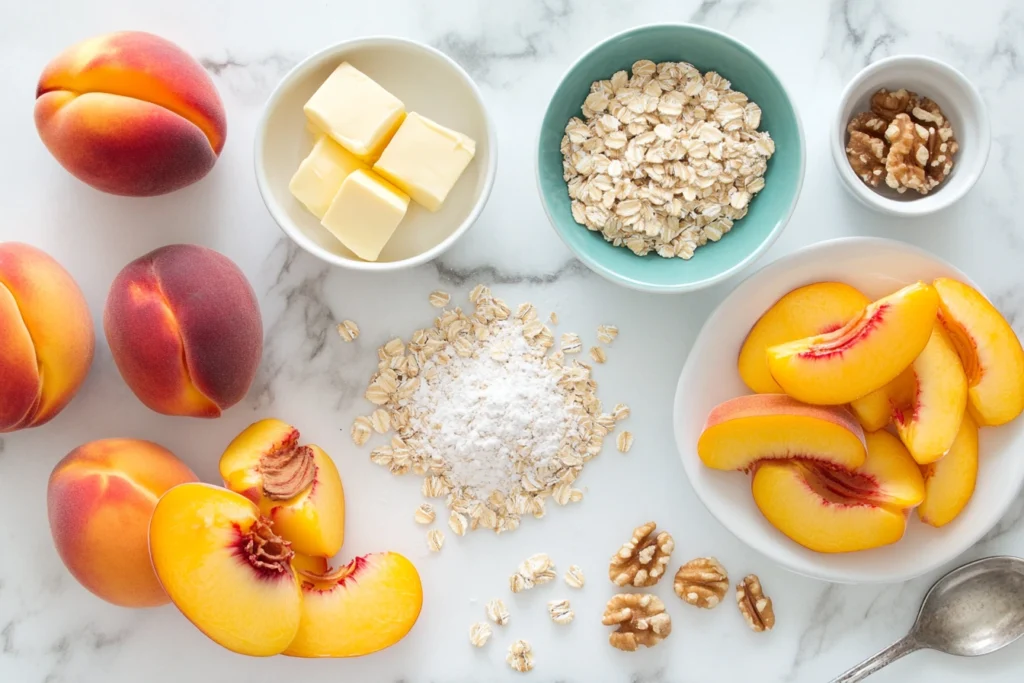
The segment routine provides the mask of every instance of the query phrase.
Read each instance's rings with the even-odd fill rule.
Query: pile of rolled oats
[[[709,240],[717,241],[746,213],[752,197],[764,187],[767,161],[776,150],[768,132],[758,130],[762,110],[743,93],[732,90],[730,82],[715,72],[700,73],[692,64],[641,60],[632,65],[632,76],[621,70],[607,80],[594,82],[582,108],[583,119],[574,117],[567,124],[561,147],[574,220],[617,246],[625,246],[640,256],[654,251],[662,257],[692,258],[694,251]]]
[[[555,341],[552,331],[539,320],[533,304],[522,304],[515,313],[480,284],[469,294],[475,309],[470,314],[457,307],[443,310],[432,327],[415,331],[408,342],[394,338],[378,350],[379,363],[364,396],[378,407],[371,416],[356,418],[351,437],[360,446],[374,433],[394,432],[389,444],[372,449],[371,460],[398,475],[412,472],[424,476],[422,491],[427,498],[444,498],[450,511],[449,526],[457,536],[481,527],[499,532],[517,529],[522,515],[544,516],[547,500],[563,505],[581,500],[584,493],[573,486],[585,463],[598,454],[617,421],[630,415],[628,407],[619,404],[614,413],[603,413],[589,365],[566,358],[569,348],[552,351]],[[421,507],[416,521],[431,523],[434,511]],[[438,551],[444,539],[439,531],[429,539],[430,549]],[[437,303],[447,299],[446,293],[434,292],[430,301]],[[601,336],[612,339],[611,327],[604,327]]]

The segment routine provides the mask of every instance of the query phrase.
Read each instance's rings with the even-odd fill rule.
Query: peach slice
[[[954,441],[946,455],[936,462],[921,467],[924,479],[925,497],[917,511],[922,522],[937,527],[946,525],[959,515],[972,497],[975,487],[979,460],[978,427],[969,413],[964,415],[963,421]]]
[[[842,327],[870,304],[870,299],[851,286],[836,282],[821,282],[798,288],[784,295],[761,316],[750,331],[741,349],[738,360],[738,368],[741,378],[751,390],[757,393],[782,393],[782,389],[771,375],[767,363],[766,351],[769,347],[813,335],[827,333]]]
[[[358,557],[336,571],[324,574],[301,571],[303,602],[301,621],[297,635],[283,654],[299,657],[351,657],[373,653],[395,644],[409,632],[418,619],[422,604],[422,586],[418,572],[410,561],[398,553],[386,552]]]
[[[866,447],[863,430],[846,408],[809,406],[781,394],[758,394],[735,398],[720,404],[711,411],[697,444],[698,454],[704,464],[713,469],[746,471],[760,461],[798,458],[851,469],[864,463]]]
[[[916,385],[916,381],[912,367],[908,368],[894,380],[885,386],[851,402],[849,406],[865,431],[877,431],[885,427],[892,419],[897,406],[906,406],[912,403]]]
[[[942,326],[936,323],[931,337],[925,348],[911,366],[914,384],[911,402],[897,406],[893,416],[897,432],[915,460],[921,464],[931,463],[942,457],[950,447],[959,430],[967,404],[967,380],[958,356]]]
[[[949,278],[938,278],[933,284],[939,296],[939,319],[945,328],[961,360],[967,377],[970,408],[979,425],[995,426],[1007,423],[1024,412],[1024,351],[1018,338],[1010,325],[994,306],[980,293],[968,285]]]
[[[344,536],[344,496],[341,478],[333,461],[322,449],[314,445],[298,445],[299,433],[297,429],[277,419],[264,419],[253,424],[237,436],[226,449],[220,460],[220,472],[226,487],[247,497],[259,506],[261,514],[273,520],[275,532],[288,539],[297,553],[329,558],[340,550]]]
[[[307,555],[295,553],[291,560],[291,567],[298,573],[307,572],[315,574],[325,574],[329,572],[329,563],[327,558]]]
[[[845,404],[862,397],[888,384],[910,365],[928,342],[938,308],[938,297],[934,288],[919,281],[869,305],[857,316],[841,328],[835,331],[771,347],[767,350],[768,367],[772,375],[787,394],[807,403],[825,405]]]
[[[290,564],[293,554],[289,543],[274,533],[271,521],[261,515],[256,505],[239,494],[204,483],[186,483],[170,489],[157,503],[150,523],[149,542],[152,563],[162,587],[180,611],[206,635],[222,646],[237,653],[256,656],[267,656],[280,653],[291,643],[299,629],[302,606],[302,594],[299,582]]]
[[[758,466],[751,485],[755,503],[769,522],[792,540],[814,551],[826,553],[852,552],[888,545],[901,539],[906,529],[906,508],[919,504],[924,496],[924,484],[917,465],[897,438],[884,431],[866,435],[869,453],[863,465],[853,472],[828,468],[801,461],[766,462]]]

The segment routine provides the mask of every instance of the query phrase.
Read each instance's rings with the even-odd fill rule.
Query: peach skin
[[[798,458],[817,461],[841,468],[856,468],[864,462],[866,447],[862,428],[845,408],[808,406],[782,394],[755,394],[726,401],[713,409],[698,440],[697,451],[704,465],[713,469],[746,471],[761,461]]]
[[[941,277],[934,282],[940,301],[939,319],[945,328],[962,362],[968,381],[969,407],[980,426],[997,426],[1011,421],[1024,411],[1024,350],[1013,329],[1001,314],[980,292],[961,282]]]
[[[403,556],[393,552],[385,552],[358,557],[334,572],[322,574],[299,571],[303,593],[302,614],[298,634],[283,654],[298,657],[353,657],[373,653],[397,643],[412,629],[420,614],[423,597],[421,581],[416,568]]]
[[[164,590],[180,611],[208,637],[231,651],[252,656],[268,656],[281,653],[294,639],[299,627],[302,605],[300,585],[290,562],[294,554],[288,542],[273,532],[271,521],[263,517],[254,503],[239,494],[203,482],[178,485],[163,495],[157,503],[150,523],[149,546],[153,566]]]
[[[149,558],[148,535],[150,521],[156,501],[165,491],[181,483],[197,481],[192,471],[169,451],[153,442],[129,439],[106,439],[85,444],[72,451],[57,464],[50,477],[47,492],[47,504],[50,527],[58,554],[71,573],[84,587],[108,602],[125,607],[146,607],[164,604],[169,601],[155,575]]]
[[[902,405],[897,404],[893,419],[898,434],[918,464],[927,464],[942,458],[951,445],[959,430],[966,409],[968,397],[967,380],[958,356],[942,326],[936,321],[929,343],[911,365],[914,383],[910,401]]]
[[[212,169],[223,147],[226,134],[226,118],[220,96],[202,66],[175,44],[152,34],[140,32],[122,32],[95,37],[68,48],[45,67],[36,89],[35,122],[42,141],[62,166],[85,183],[108,193],[132,196],[153,196],[177,190],[201,179]]]
[[[47,254],[29,245],[11,242],[0,244],[0,380],[0,433],[41,425],[52,419],[69,403],[84,381],[93,360],[95,339],[92,320],[83,294],[68,272]]]
[[[817,552],[829,553],[852,552],[888,545],[901,539],[905,533],[907,509],[920,503],[924,497],[924,484],[918,467],[899,440],[886,431],[867,434],[868,455],[863,465],[853,471],[838,470],[801,461],[766,462],[757,467],[752,484],[752,493],[758,508],[770,523],[795,542]]]
[[[236,265],[217,251],[194,245],[173,245],[160,248],[128,264],[116,277],[109,292],[102,320],[114,361],[127,384],[145,405],[163,414],[214,418],[243,398],[252,383],[262,354],[263,332],[259,306],[251,286]]]
[[[862,397],[888,384],[907,368],[924,348],[930,338],[938,308],[938,297],[934,288],[919,281],[871,304],[843,327],[835,331],[771,347],[767,350],[768,366],[773,377],[790,396],[807,403],[825,405],[845,404]]]
[[[783,393],[782,389],[772,377],[767,364],[766,352],[769,347],[814,335],[827,333],[840,328],[863,311],[872,301],[851,286],[836,282],[821,282],[798,288],[784,295],[761,316],[752,328],[744,342],[738,358],[738,368],[740,376],[750,389],[757,393]]]
[[[937,527],[947,525],[960,514],[973,496],[977,477],[979,458],[978,427],[969,413],[964,416],[962,424],[948,452],[938,461],[922,466],[926,496],[917,511],[922,522]]]
[[[278,419],[264,419],[253,424],[236,437],[222,455],[219,466],[226,487],[244,495],[258,505],[262,514],[274,521],[275,531],[290,541],[294,550],[305,555],[331,557],[340,550],[344,537],[345,502],[341,478],[333,461],[322,449],[314,445],[299,445],[299,431]]]

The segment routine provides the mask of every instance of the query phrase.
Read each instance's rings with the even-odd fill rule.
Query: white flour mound
[[[540,469],[558,469],[551,466],[565,437],[578,429],[578,419],[567,407],[564,394],[558,387],[556,374],[546,366],[544,354],[526,340],[520,324],[507,320],[496,324],[496,332],[485,341],[474,357],[465,358],[453,354],[449,364],[438,365],[436,379],[421,382],[410,402],[415,411],[426,416],[420,425],[428,454],[443,458],[450,468],[449,480],[456,486],[464,486],[483,501],[495,490],[507,495],[516,483]],[[498,360],[492,357],[492,350],[503,350]]]

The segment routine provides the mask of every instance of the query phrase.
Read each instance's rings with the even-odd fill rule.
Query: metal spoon
[[[1006,556],[996,556],[975,561],[953,570],[938,580],[926,594],[915,623],[907,636],[833,680],[831,683],[851,683],[859,681],[909,653],[922,649],[931,649],[960,656],[979,656],[999,650],[1024,635],[1024,559]]]

